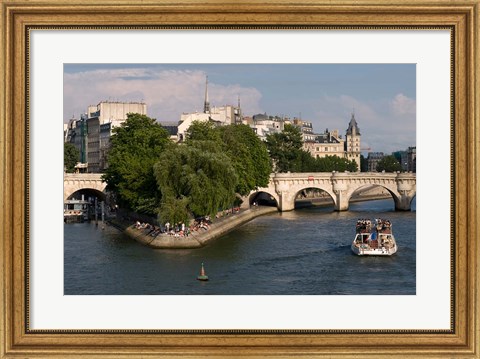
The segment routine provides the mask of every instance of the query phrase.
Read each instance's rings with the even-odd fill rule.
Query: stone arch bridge
[[[72,195],[81,190],[90,190],[96,193],[100,196],[105,196],[106,183],[102,182],[101,178],[102,174],[98,173],[86,173],[78,174],[64,173],[64,202],[72,196]]]
[[[363,187],[373,185],[377,185],[384,188],[390,193],[394,200],[396,210],[400,210],[407,211],[411,209],[411,202],[416,194],[416,173],[389,173],[363,172],[357,173],[341,172],[321,173],[280,173],[272,174],[270,180],[268,187],[262,188],[249,194],[247,204],[250,204],[253,197],[260,192],[265,192],[274,198],[280,211],[286,211],[293,210],[295,206],[295,200],[298,193],[308,188],[318,189],[327,192],[333,200],[335,210],[340,211],[348,210],[350,199],[355,192]]]
[[[318,189],[324,191],[330,195],[334,203],[335,210],[340,211],[348,210],[350,197],[358,190],[369,185],[377,185],[386,189],[393,197],[396,210],[410,210],[412,200],[416,194],[416,175],[412,173],[378,173],[374,172],[348,173],[337,172],[327,173],[277,173],[271,175],[269,185],[252,192],[244,202],[248,207],[251,198],[260,192],[265,192],[275,199],[280,211],[294,210],[296,196],[301,191],[308,188]],[[106,183],[102,182],[100,174],[70,174],[64,173],[64,202],[77,191],[89,189],[105,195]]]

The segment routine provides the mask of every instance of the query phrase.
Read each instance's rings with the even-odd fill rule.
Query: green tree
[[[366,158],[362,155],[360,155],[360,167],[361,172],[367,172],[368,170],[368,162]]]
[[[392,172],[401,171],[402,169],[401,165],[393,155],[388,155],[378,162],[376,169],[379,172],[385,171],[386,172]]]
[[[186,213],[196,216],[215,215],[218,210],[231,206],[235,199],[235,189],[239,180],[228,156],[220,151],[206,151],[204,145],[209,141],[194,141],[189,145],[177,145],[169,148],[163,152],[154,167],[155,178],[162,193],[162,201],[159,212],[161,221],[177,222],[177,218],[172,213],[183,212],[182,221],[187,221]],[[172,211],[168,208],[174,204],[178,210]]]
[[[302,158],[301,150],[303,145],[301,132],[298,128],[290,124],[286,124],[282,132],[267,135],[266,144],[268,151],[274,163],[277,172],[299,171],[299,162]]]
[[[275,164],[276,170],[280,172],[314,172],[349,171],[354,172],[358,170],[358,166],[354,160],[350,161],[345,158],[341,158],[337,156],[328,156],[321,158],[314,158],[309,152],[304,150],[301,133],[297,127],[287,124],[281,133],[275,133],[267,136],[266,144],[270,155]]]
[[[80,158],[80,153],[78,149],[71,143],[66,142],[65,144],[64,142],[64,165],[65,171],[69,173],[73,173],[75,170],[75,166],[79,160]]]
[[[293,172],[318,172],[318,161],[307,151],[301,149],[296,152],[296,157],[293,161],[290,171]]]
[[[187,136],[186,145],[193,146],[212,152],[223,151],[230,159],[238,176],[238,183],[236,188],[236,192],[241,195],[246,195],[255,188],[267,186],[272,168],[270,158],[264,142],[260,140],[249,126],[241,124],[234,124],[226,126],[216,126],[211,122],[202,122],[194,121],[187,131]]]
[[[328,156],[321,158],[317,158],[317,166],[318,164],[317,170],[320,172],[330,172],[334,171],[343,172],[347,171],[354,172],[358,171],[358,164],[353,160],[347,160],[349,159],[339,157],[339,156],[334,155],[332,156]]]
[[[169,134],[156,120],[140,114],[128,114],[127,119],[121,126],[114,129],[108,159],[108,167],[102,178],[107,184],[107,189],[115,193],[120,206],[129,208],[137,212],[152,215],[157,215],[161,193],[158,188],[153,171],[153,166],[163,151],[170,145]]]
[[[158,214],[158,219],[164,223],[169,222],[173,224],[182,222],[188,224],[190,214],[188,209],[189,199],[186,197],[181,196],[178,198],[171,196],[164,196],[162,199]]]
[[[235,125],[224,126],[217,128],[221,135],[223,151],[230,159],[237,174],[238,182],[236,192],[242,196],[247,195],[251,191],[259,187],[267,187],[272,169],[271,161],[265,143],[259,139],[259,138],[249,126],[241,124]]]
[[[212,121],[193,121],[186,132],[186,141],[198,141],[196,140],[205,141],[212,141],[219,144],[221,143],[220,131],[219,133],[218,128]]]

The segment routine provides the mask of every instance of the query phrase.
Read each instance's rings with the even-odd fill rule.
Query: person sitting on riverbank
[[[162,232],[160,227],[156,228],[157,227],[153,226],[153,230],[150,234],[150,236],[155,238],[156,237]]]
[[[136,229],[140,230],[143,229],[148,228],[149,224],[147,223],[142,222],[142,223],[137,220],[134,225]]]
[[[193,223],[192,223],[188,229],[189,229],[189,233],[192,232],[196,232],[200,229],[208,230],[211,223],[212,223],[208,216],[203,218],[204,217],[196,219]],[[208,220],[205,219],[208,218]]]
[[[223,217],[228,216],[232,214],[236,214],[240,212],[240,207],[233,207],[219,212],[218,211],[214,218],[218,219]],[[210,223],[211,225],[211,221],[207,221]]]

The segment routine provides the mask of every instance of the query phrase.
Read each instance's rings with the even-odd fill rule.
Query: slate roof
[[[346,134],[348,135],[352,135],[353,130],[355,129],[355,134],[357,135],[361,135],[360,130],[356,121],[353,113],[352,112],[352,116],[350,121],[349,124]]]

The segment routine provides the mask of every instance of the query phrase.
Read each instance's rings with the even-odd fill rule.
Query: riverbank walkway
[[[114,226],[125,232],[128,236],[145,245],[154,248],[165,248],[174,249],[197,248],[202,247],[211,241],[242,225],[259,216],[278,211],[276,207],[262,206],[255,206],[248,209],[242,209],[223,217],[214,219],[207,229],[200,228],[196,231],[190,231],[188,236],[177,236],[167,233],[160,233],[153,236],[149,234],[153,232],[141,228],[137,229],[135,224],[117,219],[113,219],[108,222]]]

